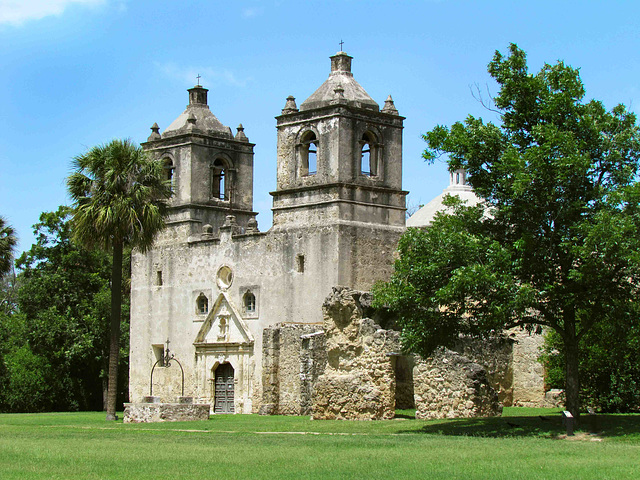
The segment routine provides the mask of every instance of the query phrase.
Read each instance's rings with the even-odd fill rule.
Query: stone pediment
[[[199,332],[194,343],[198,345],[235,344],[254,344],[254,339],[249,329],[248,329],[239,312],[233,305],[224,292],[219,295],[219,296]]]

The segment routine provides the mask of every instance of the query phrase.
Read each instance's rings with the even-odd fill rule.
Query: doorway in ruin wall
[[[234,369],[230,363],[222,363],[215,369],[214,376],[214,413],[218,414],[227,413],[234,413]]]

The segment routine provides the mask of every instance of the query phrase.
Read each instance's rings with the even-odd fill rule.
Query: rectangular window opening
[[[159,361],[158,365],[160,366],[164,366],[164,345],[162,344],[154,344],[152,346],[155,359],[156,362]]]
[[[163,280],[162,271],[160,270],[158,270],[156,276],[156,285],[158,286],[162,286],[163,284]]]
[[[317,172],[317,149],[316,149],[314,144],[309,145],[308,162],[308,175],[315,175]]]
[[[297,272],[302,273],[304,273],[305,265],[305,259],[304,255],[297,255],[296,260],[297,268]]]
[[[371,165],[371,153],[369,149],[363,149],[362,153],[361,164],[361,174],[364,175],[371,176],[373,175]]]

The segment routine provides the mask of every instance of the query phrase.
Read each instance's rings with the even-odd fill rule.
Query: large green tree
[[[101,251],[89,251],[71,241],[69,221],[70,207],[61,207],[55,212],[44,212],[34,227],[36,242],[18,258],[16,264],[20,271],[16,281],[1,286],[11,290],[8,308],[0,313],[0,411],[50,411],[99,410],[105,406],[109,342],[110,284],[111,263],[109,255]],[[128,296],[123,288],[125,297],[122,328],[125,335],[128,324]],[[120,343],[126,356],[126,335]],[[127,385],[120,382],[119,392]]]
[[[529,330],[552,329],[561,339],[565,361],[567,409],[579,416],[579,361],[581,340],[595,325],[610,323],[634,310],[640,282],[640,222],[638,173],[640,150],[640,135],[635,116],[619,104],[609,112],[600,101],[584,101],[585,91],[578,71],[561,62],[544,66],[536,75],[528,72],[525,52],[512,43],[506,57],[497,51],[487,70],[499,85],[499,93],[493,100],[501,122],[496,124],[471,116],[449,127],[438,126],[423,136],[429,146],[423,155],[428,162],[446,153],[450,169],[466,168],[472,186],[485,203],[477,207],[452,205],[452,215],[440,215],[424,233],[410,229],[400,243],[400,255],[392,281],[377,290],[379,302],[387,302],[400,313],[406,346],[425,354],[436,345],[450,343],[461,332],[477,336],[518,325]]]
[[[163,178],[161,164],[147,157],[144,151],[129,140],[116,140],[92,148],[84,154],[74,158],[74,171],[67,180],[68,190],[74,202],[73,224],[73,237],[88,248],[99,247],[112,253],[111,307],[109,367],[109,377],[106,420],[115,420],[121,308],[122,256],[125,247],[139,248],[142,252],[151,247],[157,234],[165,225],[164,218],[167,200],[171,195],[170,185]]]

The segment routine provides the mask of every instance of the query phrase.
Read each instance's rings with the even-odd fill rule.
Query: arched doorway
[[[215,378],[214,383],[215,387],[214,398],[214,413],[234,413],[234,370],[230,363],[223,363],[218,366],[215,371]]]

